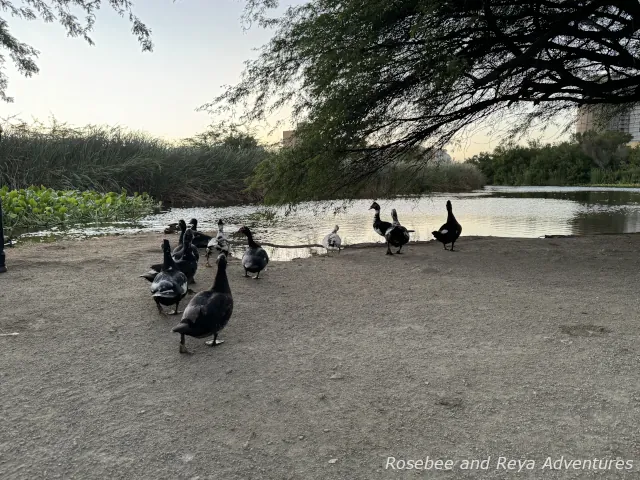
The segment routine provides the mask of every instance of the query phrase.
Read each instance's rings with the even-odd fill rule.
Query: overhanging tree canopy
[[[123,17],[127,17],[132,27],[132,33],[137,37],[143,51],[151,51],[153,47],[151,40],[151,30],[133,13],[133,3],[129,0],[108,0],[104,2],[100,0],[23,0],[19,1],[0,0],[0,10],[2,14],[0,18],[0,99],[6,102],[10,102],[14,100],[7,95],[8,79],[4,71],[7,60],[3,52],[7,52],[20,73],[26,76],[37,74],[39,70],[36,62],[39,52],[33,47],[20,41],[11,34],[6,16],[28,20],[41,20],[48,23],[58,21],[65,29],[69,37],[81,37],[90,44],[94,45],[90,35],[95,23],[95,15],[103,3],[107,4]],[[84,16],[83,20],[77,16]]]
[[[293,107],[294,118],[306,120],[298,135],[308,147],[305,161],[317,164],[319,150],[327,158],[326,163],[344,182],[352,182],[376,170],[417,144],[443,146],[466,126],[508,109],[525,112],[515,130],[522,129],[535,119],[548,119],[575,105],[624,104],[640,102],[640,3],[636,0],[541,0],[524,2],[501,0],[313,0],[301,6],[291,8],[279,18],[264,21],[277,31],[256,60],[248,62],[242,80],[203,108],[218,112],[241,107],[245,121],[263,120],[288,103]],[[274,0],[249,0],[252,7],[273,7]],[[336,160],[338,154],[350,156],[347,162]],[[296,182],[313,180],[308,176],[297,178]]]

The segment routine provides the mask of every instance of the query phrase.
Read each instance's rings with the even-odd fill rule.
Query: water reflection
[[[560,187],[488,187],[480,191],[461,194],[437,194],[427,197],[417,197],[378,201],[382,208],[382,218],[389,221],[391,208],[396,208],[402,224],[416,232],[411,235],[413,241],[432,240],[431,232],[441,226],[446,219],[445,203],[448,198],[452,201],[455,215],[463,227],[463,235],[518,237],[538,237],[548,234],[578,234],[639,232],[640,228],[640,189]],[[224,220],[227,233],[236,232],[243,224],[250,227],[256,240],[283,245],[292,245],[320,243],[323,237],[338,223],[344,245],[383,241],[372,229],[373,211],[368,210],[372,200],[358,200],[349,203],[335,213],[333,205],[320,202],[304,203],[288,215],[284,208],[270,209],[259,206],[247,206],[216,208],[176,208],[171,211],[147,217],[135,225],[126,224],[96,225],[61,231],[37,232],[31,236],[56,235],[86,236],[109,233],[162,232],[167,224],[182,218],[187,220],[195,216],[199,221],[199,229],[210,232],[216,230],[218,218]],[[266,247],[272,260],[290,260],[311,255],[314,249],[280,249]],[[234,253],[241,255],[243,247],[235,247]],[[241,242],[243,237],[233,237]]]

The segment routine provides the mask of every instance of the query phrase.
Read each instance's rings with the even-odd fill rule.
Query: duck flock
[[[162,242],[163,262],[151,266],[150,271],[140,276],[151,282],[150,291],[160,314],[164,314],[164,307],[175,307],[168,314],[179,315],[179,303],[190,293],[195,293],[182,313],[181,322],[171,330],[180,334],[180,353],[190,353],[185,344],[185,337],[204,338],[213,336],[213,340],[204,343],[213,347],[224,342],[218,339],[219,332],[228,324],[233,311],[233,299],[227,275],[227,258],[230,254],[230,241],[224,231],[223,220],[218,220],[218,231],[215,238],[197,230],[197,219],[193,218],[188,225],[182,219],[166,228],[165,233],[180,231],[178,246],[172,250],[168,238]],[[373,225],[374,231],[385,238],[387,248],[386,255],[393,255],[391,247],[397,248],[396,254],[401,254],[402,247],[408,243],[411,231],[400,224],[396,210],[391,211],[392,223],[380,219],[380,205],[374,201],[369,210],[375,210]],[[237,232],[246,236],[248,246],[240,261],[246,277],[254,273],[257,280],[269,261],[268,253],[255,241],[249,228],[243,225]],[[216,254],[217,271],[212,287],[196,293],[190,287],[194,282],[200,256],[199,249],[205,249],[206,267],[211,267],[210,256]],[[448,215],[446,223],[432,233],[435,239],[443,244],[445,251],[450,243],[452,252],[462,230],[453,213],[451,201],[446,201]],[[342,244],[337,224],[330,233],[323,238],[322,245],[329,251],[341,251]]]

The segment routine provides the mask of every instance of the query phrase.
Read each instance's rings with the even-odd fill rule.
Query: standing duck
[[[335,226],[331,233],[325,236],[322,242],[322,244],[326,250],[333,250],[337,249],[340,254],[341,238],[337,233],[339,229],[339,225],[335,225]]]
[[[198,260],[194,253],[192,246],[193,233],[189,228],[184,235],[184,255],[176,263],[177,267],[185,274],[190,284],[191,283],[195,283],[194,277],[198,267]]]
[[[241,233],[247,236],[248,242],[248,247],[242,258],[242,265],[245,271],[245,277],[249,276],[247,272],[255,273],[257,272],[255,279],[259,279],[259,274],[267,265],[269,261],[269,258],[266,251],[258,244],[254,241],[251,233],[248,227],[244,226],[239,229],[237,233]]]
[[[217,339],[218,333],[226,326],[232,314],[233,308],[233,300],[226,272],[227,260],[225,254],[220,254],[216,261],[218,268],[212,288],[198,293],[190,301],[184,312],[180,323],[171,330],[181,334],[180,346],[180,353],[190,353],[187,349],[185,343],[185,335],[197,338],[202,338],[213,335],[213,340],[205,343],[210,346],[216,346],[224,342]]]
[[[451,243],[451,251],[454,251],[454,243],[459,237],[462,230],[461,226],[457,221],[452,211],[452,205],[449,199],[446,203],[446,207],[448,212],[446,223],[440,227],[439,231],[433,231],[432,234],[438,242],[443,243],[444,249],[447,250],[446,244]]]
[[[393,208],[391,213],[393,221],[392,226],[385,233],[385,237],[387,241],[387,255],[391,255],[393,254],[390,249],[390,244],[395,247],[399,247],[396,253],[401,254],[402,246],[409,242],[410,238],[409,231],[399,223],[397,213]]]
[[[186,222],[181,218],[178,223],[180,228],[181,232],[179,239],[178,245],[173,251],[173,256],[175,260],[180,260],[184,253],[184,237],[187,230]],[[199,252],[197,247],[193,243],[190,247],[197,261],[199,259]]]
[[[223,221],[220,219],[218,222],[218,231],[216,237],[212,238],[209,242],[206,249],[206,266],[210,267],[209,261],[209,257],[213,252],[215,250],[221,253],[228,255],[230,250],[229,241],[227,237],[223,231]]]
[[[164,262],[161,271],[155,275],[150,287],[151,292],[157,306],[159,313],[163,313],[162,305],[168,306],[175,305],[175,310],[170,314],[179,314],[178,309],[180,301],[184,298],[188,290],[188,280],[184,273],[178,269],[171,255],[171,251],[169,241],[165,239],[162,246],[164,254]]]
[[[393,225],[389,222],[383,221],[380,218],[380,207],[378,203],[374,201],[369,208],[375,210],[373,226],[375,232],[384,237],[386,232]]]
[[[194,277],[198,266],[198,261],[194,254],[191,243],[193,236],[193,232],[189,228],[184,234],[183,243],[184,241],[185,253],[177,260],[174,253],[173,258],[177,269],[184,273],[187,278],[189,283],[195,283]],[[155,275],[159,273],[163,268],[163,264],[151,265],[151,270],[140,277],[145,278],[151,282],[155,279]]]
[[[208,244],[212,239],[212,237],[201,232],[197,231],[197,227],[198,221],[193,217],[190,221],[189,228],[193,231],[194,235],[193,245],[199,248],[207,248]]]

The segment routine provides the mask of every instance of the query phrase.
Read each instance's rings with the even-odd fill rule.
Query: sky
[[[26,79],[8,61],[9,88],[7,94],[15,98],[14,104],[0,104],[0,118],[14,117],[29,122],[35,119],[45,121],[51,118],[76,126],[95,124],[127,127],[172,140],[188,137],[205,130],[212,120],[208,113],[195,111],[197,107],[211,100],[222,91],[224,85],[234,84],[239,80],[246,60],[257,57],[256,49],[269,41],[272,32],[255,26],[247,31],[243,30],[240,18],[244,7],[243,0],[136,0],[134,10],[152,31],[154,52],[143,53],[135,37],[130,32],[130,23],[105,5],[98,14],[92,38],[96,44],[92,47],[80,38],[68,38],[63,27],[56,23],[47,24],[39,20],[29,22],[8,18],[12,35],[40,51],[38,63],[41,73]],[[500,125],[480,125],[474,134],[459,146],[447,149],[457,161],[496,147],[501,139],[494,132],[502,130]],[[268,126],[257,126],[264,140],[277,141],[282,137],[280,129],[268,138]],[[552,130],[541,137],[538,131],[532,135],[551,141],[557,140],[557,130]],[[281,116],[286,119],[286,111]]]

